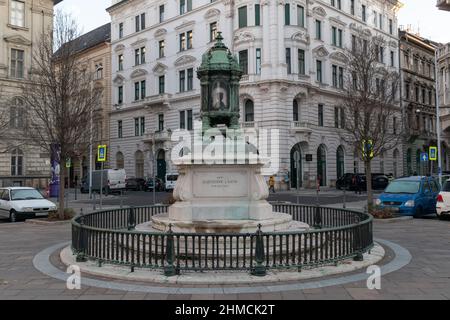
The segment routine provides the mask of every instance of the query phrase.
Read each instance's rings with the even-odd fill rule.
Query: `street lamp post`
[[[438,56],[439,46],[435,51],[435,83],[436,89],[435,91],[436,95],[435,100],[436,98],[436,126],[437,136],[438,158],[438,171],[439,183],[442,187],[442,162],[441,155],[442,157],[441,148],[441,141],[440,122],[439,95],[438,66]]]
[[[92,152],[93,144],[93,111],[91,107],[90,114],[90,135],[89,154],[89,199],[92,199],[92,166],[93,150]]]

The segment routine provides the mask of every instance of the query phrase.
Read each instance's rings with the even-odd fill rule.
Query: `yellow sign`
[[[429,150],[429,160],[434,161],[438,160],[437,159],[437,147],[430,147]]]
[[[371,160],[374,156],[373,147],[373,141],[371,140],[363,140],[362,145],[362,149],[363,151],[362,154],[364,160],[369,154],[368,158],[369,157]]]
[[[105,145],[100,145],[98,146],[98,150],[97,161],[100,162],[106,162],[107,146]]]

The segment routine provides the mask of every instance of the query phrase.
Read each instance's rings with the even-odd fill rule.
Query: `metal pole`
[[[100,184],[100,210],[102,210],[102,202],[103,186],[103,177],[104,169],[103,171],[104,165],[103,167],[103,162],[101,162],[101,174],[100,181],[101,179]]]
[[[153,176],[153,205],[157,204],[156,203],[156,152],[154,134],[153,137],[152,151],[153,159],[153,166],[152,170]]]
[[[441,187],[442,185],[442,169],[441,148],[441,143],[440,120],[439,99],[439,94],[438,67],[438,59],[437,59],[439,48],[436,48],[435,53],[435,81],[436,91],[435,89],[436,97],[436,126],[437,136],[438,158],[438,171],[439,183]],[[444,94],[445,96],[445,91]]]
[[[93,154],[93,149],[92,151],[93,145],[93,111],[91,107],[90,116],[90,135],[89,154],[89,199],[92,199],[92,178],[93,160],[92,162]]]
[[[298,161],[296,161],[297,166],[296,169],[297,173],[296,177],[297,181],[297,204],[299,204],[299,199],[300,193],[299,195],[300,187],[300,183],[299,185],[300,181],[300,174],[299,170],[300,171],[298,167]]]

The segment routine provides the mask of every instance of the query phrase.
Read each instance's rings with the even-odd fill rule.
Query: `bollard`
[[[128,230],[132,230],[135,229],[136,224],[135,220],[134,207],[130,207],[128,213],[128,221],[127,226],[128,224]]]
[[[361,229],[359,225],[360,221],[360,219],[358,216],[356,219],[356,227],[354,227],[354,248],[356,252],[356,254],[354,258],[352,259],[355,261],[363,261],[363,255],[361,251],[362,250],[361,245]]]
[[[164,267],[164,275],[167,277],[174,276],[177,274],[176,269],[174,265],[175,256],[174,243],[174,238],[172,228],[172,224],[169,224],[169,230],[167,234],[166,249],[166,264]]]
[[[319,229],[323,228],[322,227],[322,219],[320,211],[320,206],[318,205],[316,205],[314,217],[314,223],[313,227]]]
[[[258,229],[256,233],[255,257],[256,262],[256,266],[252,269],[251,274],[255,276],[265,276],[266,274],[266,268],[264,264],[264,243],[261,228],[261,224],[258,224]]]
[[[78,242],[78,250],[76,258],[76,262],[86,262],[87,260],[85,253],[86,246],[85,235],[85,231],[84,227],[85,219],[82,208],[80,211],[80,226]]]

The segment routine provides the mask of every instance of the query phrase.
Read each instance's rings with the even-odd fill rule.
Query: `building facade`
[[[449,84],[450,78],[450,44],[447,44],[439,46],[437,57],[438,65],[437,71],[438,81],[438,94],[440,115],[441,131],[441,142],[442,146],[441,150],[442,156],[442,167],[444,171],[450,171],[450,95],[450,88]]]
[[[264,1],[247,0],[233,1],[186,0],[166,1],[122,0],[114,2],[108,10],[112,20],[112,107],[110,119],[111,167],[125,167],[128,176],[151,176],[154,162],[158,176],[163,177],[166,172],[176,171],[170,160],[170,151],[174,144],[170,141],[171,131],[181,128],[191,130],[200,113],[200,84],[196,76],[196,68],[201,64],[201,56],[212,46],[216,32],[221,31],[226,45],[237,56],[244,72],[240,85],[240,119],[242,128],[277,129],[280,135],[279,166],[276,177],[278,188],[315,187],[317,178],[322,186],[333,186],[338,178],[346,172],[364,172],[364,167],[359,155],[339,138],[342,113],[335,105],[342,94],[340,77],[346,66],[345,48],[351,48],[352,35],[363,32],[369,36],[383,36],[388,46],[382,50],[380,60],[385,66],[398,71],[398,38],[396,13],[399,7],[398,1],[341,1],[337,0],[313,1],[308,0]],[[372,162],[373,172],[403,172],[401,157],[404,151],[400,146]]]
[[[77,63],[94,76],[92,86],[102,91],[99,105],[94,110],[92,116],[92,170],[100,169],[101,165],[97,160],[97,149],[99,145],[109,145],[109,113],[111,109],[111,87],[112,83],[111,78],[111,24],[108,23],[85,34],[76,39],[76,46],[75,48]],[[70,170],[70,185],[73,186],[88,175],[90,163],[89,158],[89,149],[86,149],[77,159],[73,159],[73,165]],[[87,123],[84,130],[91,130],[91,123]],[[103,165],[108,168],[108,161]]]
[[[437,0],[437,7],[441,10],[450,11],[450,0]]]
[[[0,186],[21,185],[29,185],[39,187],[45,187],[50,177],[50,156],[39,148],[28,144],[23,134],[23,130],[26,112],[21,97],[21,86],[28,79],[33,66],[33,45],[39,40],[41,33],[51,31],[53,20],[53,6],[63,0],[44,0],[40,1],[22,0],[2,0],[0,4]]]
[[[400,29],[400,65],[402,85],[402,107],[404,111],[404,117],[406,132],[406,139],[405,168],[404,174],[411,175],[414,173],[424,175],[433,173],[437,175],[437,164],[433,161],[423,162],[420,158],[421,153],[428,153],[429,147],[437,145],[436,114],[435,65],[435,52],[438,44],[417,35]]]

